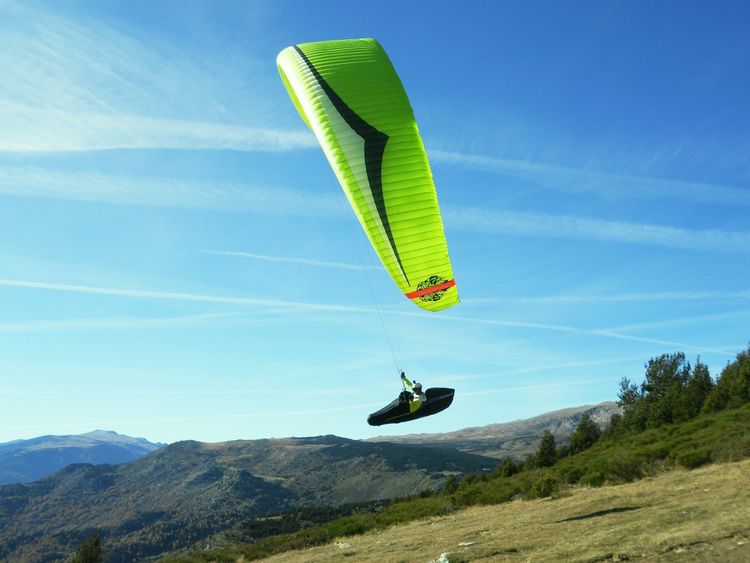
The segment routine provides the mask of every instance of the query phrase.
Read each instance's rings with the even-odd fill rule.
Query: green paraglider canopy
[[[459,301],[431,170],[410,104],[401,82],[383,48],[373,39],[354,39],[301,44],[288,47],[278,54],[277,63],[282,79],[293,102],[305,122],[315,134],[352,207],[371,243],[394,281],[409,300],[426,310],[437,311],[453,306]]]

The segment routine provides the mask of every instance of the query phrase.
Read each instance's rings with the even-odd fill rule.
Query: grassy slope
[[[617,484],[662,474],[666,468],[693,468],[710,463],[738,460],[750,456],[750,404],[741,408],[724,411],[683,423],[603,441],[581,454],[564,459],[552,468],[528,471],[509,477],[467,479],[455,492],[395,503],[375,514],[359,514],[289,535],[269,538],[250,546],[235,545],[219,551],[198,553],[188,559],[194,561],[233,561],[239,558],[251,559],[285,550],[322,544],[331,539],[381,529],[383,539],[401,533],[401,528],[411,529],[424,523],[403,525],[420,518],[436,518],[447,514],[458,528],[466,515],[472,514],[475,509],[465,512],[457,512],[469,506],[498,504],[522,497],[542,496],[561,490],[566,494],[577,484]],[[619,524],[610,529],[614,535],[605,539],[613,552],[626,545],[627,534],[619,531]],[[538,531],[538,522],[529,529],[530,536],[538,538],[523,549],[533,549],[542,542],[557,545],[556,537],[546,537]],[[574,497],[590,494],[604,499],[619,488],[606,487],[601,489],[577,489]],[[580,541],[586,542],[595,536],[602,518],[592,518]],[[629,515],[640,521],[650,512],[639,509],[611,513],[625,518]],[[664,504],[683,502],[681,493],[673,491],[661,499]],[[526,521],[522,513],[527,508],[531,511],[536,504],[512,503],[519,512],[519,520]],[[502,517],[487,530],[498,528],[505,535],[507,524]],[[552,513],[558,504],[569,501],[563,499],[542,504]],[[732,498],[731,490],[738,494],[743,485],[741,479],[730,487],[728,499]],[[400,557],[403,561],[422,560],[414,554],[405,551]],[[747,489],[750,478],[745,477],[744,502],[750,506]],[[499,507],[487,508],[488,512],[509,510],[510,503]],[[654,522],[643,530],[652,531],[664,523]],[[582,551],[579,544],[573,552],[558,557],[569,557]],[[590,512],[618,507],[614,504],[604,509],[591,506]],[[737,532],[746,533],[749,525],[744,528],[735,526]],[[698,509],[708,498],[698,497]],[[425,561],[440,556],[438,552],[430,555]],[[730,508],[720,504],[717,511],[725,509],[731,512]],[[648,482],[644,481],[631,486],[646,486]],[[506,549],[522,550],[517,545]],[[431,542],[439,536],[430,534]],[[746,514],[746,521],[750,523],[750,514]],[[538,555],[543,559],[554,555]],[[734,530],[721,528],[729,534]],[[669,475],[658,478],[669,480]],[[621,506],[631,506],[628,501]],[[394,524],[401,525],[388,530]],[[684,475],[679,472],[671,476]]]
[[[341,539],[323,546],[280,554],[265,560],[271,562],[333,562],[337,561],[424,562],[437,559],[443,553],[448,553],[451,563],[462,561],[596,561],[626,559],[708,561],[749,561],[750,554],[750,460],[739,462],[713,465],[692,471],[678,470],[624,485],[596,488],[577,488],[559,499],[519,500],[499,505],[473,507],[445,516],[428,518],[389,529]]]

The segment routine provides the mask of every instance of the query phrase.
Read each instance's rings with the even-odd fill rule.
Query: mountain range
[[[81,448],[80,454],[95,462],[94,452],[109,451],[99,443],[116,444],[139,459],[116,464],[74,463],[53,474],[31,482],[0,486],[0,560],[25,561],[56,561],[68,559],[83,540],[94,533],[102,537],[108,562],[142,560],[209,541],[225,532],[251,542],[259,530],[275,532],[280,525],[323,517],[332,506],[341,514],[343,506],[379,502],[441,487],[450,475],[491,471],[506,456],[520,458],[536,449],[544,429],[552,431],[560,442],[566,441],[585,412],[603,426],[618,409],[616,403],[602,403],[548,413],[531,419],[460,430],[448,433],[381,437],[363,441],[330,436],[203,443],[189,440],[165,446],[100,430],[79,436],[44,437],[0,445],[0,459],[12,453],[27,462],[25,476],[32,475],[33,461],[41,460],[48,471],[52,461],[65,463],[60,453],[67,448]]]
[[[132,461],[165,445],[151,442],[143,438],[135,438],[110,431],[96,430],[85,434],[57,436],[50,435],[24,440],[17,440],[0,444],[0,485],[30,482],[52,474],[73,463],[108,464],[117,464]]]
[[[304,506],[330,506],[403,496],[442,486],[449,474],[492,470],[497,460],[449,449],[414,445],[369,443],[332,436],[318,437],[226,442],[210,444],[186,441],[163,447],[133,462],[116,465],[75,464],[33,483],[0,486],[0,560],[25,561],[53,561],[67,559],[87,536],[97,532],[106,544],[107,562],[140,560],[191,544],[254,516],[278,513]]]

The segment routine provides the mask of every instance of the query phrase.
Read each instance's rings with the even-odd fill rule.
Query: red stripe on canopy
[[[413,299],[447,289],[456,285],[455,280],[450,280],[443,283],[420,290],[414,291],[415,292],[406,293],[405,296],[410,299]]]

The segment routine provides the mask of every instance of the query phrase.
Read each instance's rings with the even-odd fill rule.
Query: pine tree
[[[750,345],[747,350],[738,354],[735,361],[727,365],[722,372],[716,384],[708,395],[704,403],[703,411],[707,412],[721,410],[727,408],[736,408],[750,401]]]
[[[641,387],[642,396],[645,400],[646,414],[646,426],[652,428],[675,422],[683,418],[682,411],[683,393],[690,378],[691,370],[690,364],[686,361],[684,353],[678,352],[673,354],[663,354],[656,358],[652,358],[646,365],[646,378]]]
[[[639,387],[635,384],[631,383],[628,378],[623,378],[620,383],[620,389],[618,393],[618,403],[623,409],[623,414],[619,424],[623,430],[632,431],[641,431],[645,430],[647,424],[648,414],[644,395]]]
[[[581,418],[571,438],[571,453],[574,454],[581,452],[589,448],[599,440],[601,433],[599,428],[596,423],[592,420],[589,414],[584,413]]]
[[[619,403],[623,408],[622,426],[625,430],[638,432],[646,429],[688,420],[697,416],[712,388],[713,384],[707,367],[698,360],[693,370],[682,352],[666,354],[650,359],[646,365],[645,381],[638,387],[626,378],[622,380],[618,395]]]
[[[610,417],[609,421],[603,434],[604,437],[609,438],[619,435],[625,430],[623,420],[623,416],[618,413],[613,413]]]
[[[555,439],[551,432],[549,430],[545,430],[534,460],[537,467],[548,467],[554,465],[557,460],[556,444]]]
[[[698,359],[692,373],[686,389],[684,398],[686,419],[691,419],[699,415],[706,400],[714,386],[708,367]]]

